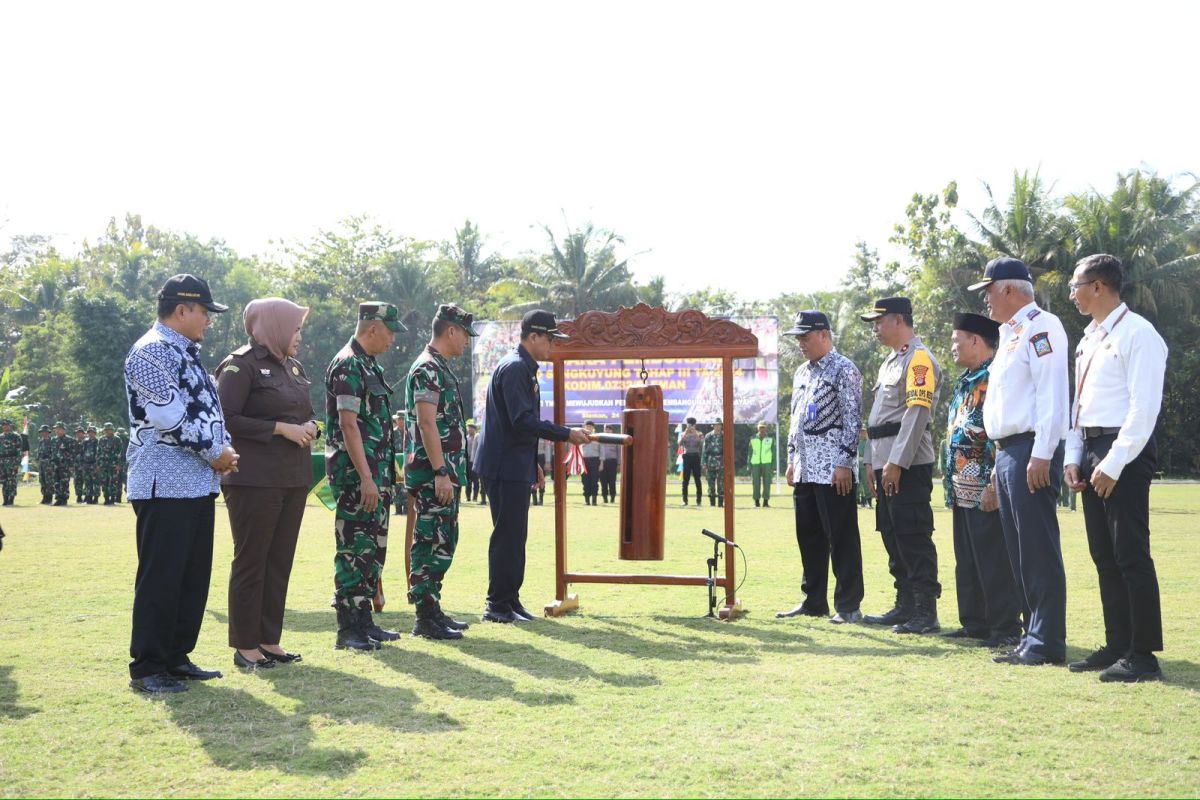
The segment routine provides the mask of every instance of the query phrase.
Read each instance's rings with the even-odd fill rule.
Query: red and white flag
[[[564,460],[568,476],[573,475],[580,475],[586,473],[587,469],[580,446],[576,445],[571,445]]]

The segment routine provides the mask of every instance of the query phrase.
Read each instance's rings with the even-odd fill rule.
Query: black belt
[[[867,428],[868,438],[872,440],[887,438],[897,436],[901,430],[901,423],[895,422],[877,426],[870,426]]]
[[[1016,434],[996,440],[996,444],[999,449],[1004,449],[1021,442],[1030,441],[1035,438],[1035,433],[1031,431]]]
[[[1104,436],[1117,435],[1120,431],[1120,427],[1085,427],[1082,429],[1084,439],[1092,439]]]

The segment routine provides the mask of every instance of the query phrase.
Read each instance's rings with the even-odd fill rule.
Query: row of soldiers
[[[113,423],[105,423],[101,431],[94,426],[77,426],[74,438],[66,436],[66,424],[58,420],[53,427],[43,424],[38,431],[39,439],[32,455],[36,457],[41,493],[41,505],[67,506],[72,480],[75,488],[76,503],[97,504],[102,493],[105,505],[120,504],[125,477],[126,440],[117,434]],[[15,495],[21,452],[11,454],[10,421],[3,421],[4,436],[0,436],[0,474],[3,478],[5,505],[11,505]]]

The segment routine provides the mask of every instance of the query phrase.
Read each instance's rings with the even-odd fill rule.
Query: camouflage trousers
[[[76,498],[78,502],[94,500],[97,496],[99,491],[99,467],[94,464],[81,463],[76,465],[74,476]]]
[[[705,471],[710,499],[717,498],[723,503],[725,488],[725,473],[723,467],[707,467]]]
[[[450,504],[442,505],[437,501],[433,486],[423,486],[411,491],[415,499],[414,510],[416,515],[410,552],[411,560],[408,601],[420,608],[439,603],[443,579],[452,563],[459,535],[458,518],[459,502],[457,497],[451,499]]]
[[[17,490],[17,484],[20,472],[20,456],[0,458],[0,484],[2,488],[3,502],[7,504],[14,501]]]
[[[70,497],[70,492],[71,466],[66,463],[53,463],[51,466],[51,481],[56,502],[66,503]]]
[[[370,609],[385,561],[391,501],[391,489],[381,489],[381,498],[372,514],[362,509],[358,486],[339,487],[330,485],[337,497],[335,516],[334,596],[332,606],[337,607]]]
[[[100,486],[102,490],[105,502],[113,501],[120,502],[121,498],[123,471],[120,463],[113,465],[105,465],[100,468]]]
[[[38,480],[43,503],[52,501],[54,485],[53,465],[48,463],[44,464],[39,463],[38,476]]]

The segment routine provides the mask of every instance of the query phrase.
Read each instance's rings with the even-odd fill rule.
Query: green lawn
[[[401,536],[396,534],[387,578],[392,602],[382,620],[407,634],[374,656],[333,650],[330,513],[310,505],[292,579],[284,645],[304,653],[304,663],[248,676],[234,669],[226,641],[226,587],[231,547],[224,507],[218,507],[217,544],[209,615],[194,660],[227,676],[165,700],[148,699],[127,689],[126,653],[135,555],[130,508],[36,506],[36,487],[21,489],[17,507],[0,509],[7,537],[0,566],[0,795],[204,796],[539,795],[661,796],[894,795],[1198,795],[1200,787],[1200,638],[1191,616],[1200,605],[1196,486],[1155,487],[1153,531],[1165,616],[1164,684],[1114,686],[1055,667],[1021,668],[994,665],[985,651],[934,638],[898,637],[878,628],[833,626],[820,619],[775,620],[772,613],[799,600],[800,565],[786,494],[770,509],[756,509],[740,486],[737,534],[749,557],[749,575],[741,594],[751,614],[732,624],[701,619],[707,604],[703,587],[576,586],[584,607],[574,616],[513,627],[475,624],[461,643],[435,643],[407,636],[413,617],[403,602]],[[666,563],[617,562],[616,507],[587,508],[573,495],[567,512],[574,531],[570,567],[577,570],[702,572],[711,544],[696,531],[721,525],[719,509],[669,509]],[[1078,513],[1062,515],[1068,579],[1070,656],[1088,652],[1103,639],[1095,578]],[[487,511],[477,506],[464,509],[459,557],[447,580],[445,607],[476,624],[486,584]],[[553,597],[553,506],[533,509],[525,602],[537,607]],[[868,512],[862,519],[868,614],[886,608],[891,597],[883,549]],[[956,622],[949,516],[937,514],[943,625]]]

